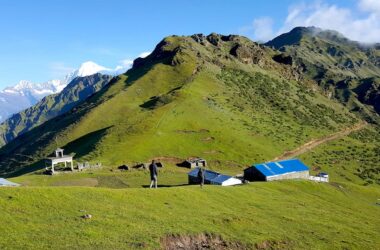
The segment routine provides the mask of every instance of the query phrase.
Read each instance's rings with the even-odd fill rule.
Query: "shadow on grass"
[[[178,187],[185,186],[189,186],[189,184],[180,184],[168,185],[164,184],[160,184],[156,186],[159,188]],[[150,188],[150,185],[142,185],[143,188]]]
[[[67,144],[63,147],[68,154],[75,153],[75,158],[79,158],[87,154],[95,149],[96,145],[103,137],[106,133],[112,126],[111,126],[87,134]],[[23,158],[19,158],[22,157],[20,155],[18,160],[16,159],[6,168],[2,171],[9,173],[0,174],[0,175],[8,178],[15,177],[29,173],[42,169],[46,167],[44,158],[35,162],[23,164],[22,160],[26,160],[29,158],[25,156]],[[23,168],[17,169],[17,165],[22,165]]]
[[[27,165],[26,165],[22,168],[14,172],[12,172],[9,174],[5,174],[4,177],[9,178],[16,177],[33,172],[45,168],[45,161],[43,160],[41,160],[34,163]]]
[[[114,126],[111,126],[104,128],[87,134],[67,144],[63,147],[67,153],[72,154],[70,153],[75,153],[75,158],[80,158],[86,155],[90,152],[92,152],[95,148],[97,143],[102,139],[104,135],[106,135],[107,130],[113,127]]]

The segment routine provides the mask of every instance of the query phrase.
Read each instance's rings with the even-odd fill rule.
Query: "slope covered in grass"
[[[379,208],[375,203],[380,194],[378,189],[348,185],[335,186],[298,181],[294,182],[256,183],[238,187],[226,188],[211,186],[201,189],[197,186],[191,187],[164,188],[156,190],[142,189],[113,190],[109,189],[79,188],[34,188],[0,189],[0,213],[2,220],[0,247],[18,249],[22,248],[35,249],[47,248],[58,249],[156,249],[162,247],[161,240],[169,235],[197,236],[206,233],[221,236],[224,241],[238,244],[240,249],[266,246],[275,248],[302,249],[376,249],[379,245]],[[85,220],[80,217],[85,214],[91,214],[93,219]]]
[[[379,104],[380,92],[379,86],[380,66],[380,51],[378,46],[369,44],[365,45],[352,41],[335,31],[318,29],[314,27],[297,27],[289,32],[281,35],[265,44],[279,50],[282,54],[275,57],[276,60],[286,64],[290,64],[304,74],[317,81],[328,96],[335,98],[346,105],[349,109],[359,114],[368,121],[375,123],[380,124],[380,120],[379,116],[380,112]]]
[[[301,77],[293,68],[274,61],[271,56],[276,53],[241,36],[224,36],[213,34],[208,36],[196,35],[189,37],[169,37],[160,42],[151,55],[146,58],[136,60],[132,69],[118,78],[101,91],[71,112],[45,123],[0,149],[0,170],[2,174],[16,174],[43,168],[44,164],[41,160],[53,151],[57,143],[69,153],[76,153],[76,160],[99,161],[106,165],[113,166],[123,163],[143,162],[156,157],[167,157],[183,159],[192,156],[204,156],[214,166],[242,166],[271,159],[283,152],[294,148],[312,138],[316,138],[355,124],[359,121],[341,105],[323,96],[312,82]]]
[[[302,155],[299,157],[302,159],[312,167],[313,172],[318,172],[323,171],[328,172],[330,176],[330,180],[334,181],[354,183],[362,185],[380,185],[380,137],[379,128],[373,127],[368,127],[365,129],[354,132],[348,136],[335,141],[329,142]]]

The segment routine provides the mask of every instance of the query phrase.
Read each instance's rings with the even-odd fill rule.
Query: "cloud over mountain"
[[[367,43],[373,43],[380,42],[380,1],[374,0],[359,0],[353,9],[338,6],[334,4],[330,4],[323,1],[315,1],[311,3],[301,2],[289,7],[287,16],[280,28],[275,28],[273,19],[269,16],[256,18],[251,25],[241,29],[241,33],[245,34],[252,37],[256,40],[265,41],[298,26],[315,26],[324,29],[329,29],[336,30],[352,40]]]

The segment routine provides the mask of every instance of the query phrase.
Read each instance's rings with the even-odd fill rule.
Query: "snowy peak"
[[[29,81],[23,80],[20,81],[20,82],[13,87],[13,89],[17,91],[21,91],[27,89],[32,89],[33,87],[33,83]]]
[[[88,61],[81,64],[79,69],[75,71],[74,75],[78,77],[82,77],[89,76],[94,74],[99,73],[103,71],[110,71],[112,70],[102,66],[101,66],[91,61]]]
[[[73,71],[62,79],[58,80],[51,80],[41,83],[33,83],[29,81],[23,80],[11,87],[8,87],[0,91],[0,123],[11,115],[20,111],[33,105],[46,96],[53,94],[59,93],[73,80],[78,77],[87,77],[99,73],[106,75],[115,76],[126,72],[129,67],[128,65],[124,66],[119,66],[114,69],[106,68],[91,61],[83,62],[78,69]]]
[[[0,93],[7,94],[5,93],[10,94],[23,96],[28,95],[32,96],[37,99],[39,99],[47,95],[57,93],[61,91],[68,84],[64,81],[58,80],[52,80],[42,83],[33,83],[29,81],[23,80],[22,79],[19,83],[12,87],[8,87],[1,91],[0,92]]]

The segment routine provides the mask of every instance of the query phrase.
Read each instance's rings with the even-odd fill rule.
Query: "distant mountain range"
[[[81,102],[85,100],[90,96],[97,92],[107,85],[112,78],[110,75],[104,75],[97,73],[87,76],[78,76],[76,75],[87,75],[83,72],[79,74],[74,74],[77,76],[60,92],[55,94],[49,95],[43,98],[35,104],[28,108],[13,115],[0,124],[0,147],[11,141],[18,136],[23,134],[53,118],[69,111]],[[92,73],[94,71],[88,71],[88,73]]]
[[[76,70],[67,75],[62,79],[56,80],[52,80],[42,83],[32,83],[32,82],[23,80],[14,86],[6,88],[0,91],[0,123],[11,116],[11,115],[23,110],[35,104],[44,97],[52,94],[56,94],[60,92],[73,80],[78,77],[83,77],[92,75],[98,73],[114,76],[125,72],[128,68],[119,67],[115,69],[110,69],[99,65],[93,62],[89,61],[84,63]]]

